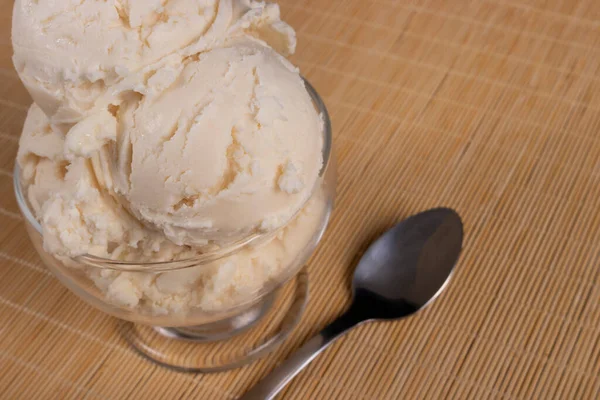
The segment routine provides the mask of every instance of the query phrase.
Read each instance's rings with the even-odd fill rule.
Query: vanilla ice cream
[[[328,205],[322,189],[318,188],[293,220],[271,238],[255,246],[249,246],[227,257],[196,267],[160,273],[128,272],[90,267],[72,261],[66,257],[85,253],[105,258],[139,262],[187,259],[199,254],[193,247],[176,245],[161,232],[147,228],[120,206],[96,180],[91,161],[81,157],[69,161],[63,154],[64,136],[51,126],[45,114],[35,104],[30,107],[21,139],[18,157],[22,179],[31,208],[41,221],[45,249],[74,268],[83,268],[84,272],[105,295],[105,300],[116,306],[129,308],[148,315],[179,315],[183,318],[191,309],[200,308],[206,311],[217,310],[239,304],[269,282],[275,280],[301,253],[316,237],[322,226]]]
[[[84,255],[141,263],[185,259],[260,234],[268,239],[201,267],[161,273],[130,272],[84,268],[86,274],[112,304],[155,314],[182,312],[194,307],[210,310],[231,306],[283,273],[315,237],[327,215],[327,201],[321,191],[319,175],[323,165],[323,119],[316,111],[297,69],[282,56],[295,51],[295,32],[280,19],[277,5],[245,0],[88,0],[53,2],[16,0],[13,18],[14,63],[20,76],[36,103],[29,110],[20,143],[18,158],[26,197],[43,230],[44,249],[71,266],[71,258]]]
[[[228,45],[202,53],[199,59],[186,63],[177,79],[166,90],[132,99],[121,104],[117,117],[119,124],[118,140],[108,146],[105,157],[109,162],[98,174],[122,199],[126,207],[147,225],[162,230],[169,239],[178,244],[203,245],[210,242],[222,244],[241,239],[250,233],[274,229],[290,219],[301,207],[313,190],[322,162],[322,122],[296,69],[272,49],[252,39],[242,39]]]
[[[104,257],[123,259],[150,259],[164,247],[176,247],[160,234],[146,229],[124,209],[97,183],[90,160],[81,157],[67,159],[64,153],[65,143],[64,135],[50,125],[47,117],[37,105],[33,104],[28,112],[20,142],[17,160],[22,172],[21,177],[26,189],[26,196],[33,211],[42,225],[45,249],[53,254],[69,256],[88,254]],[[170,249],[168,254],[173,256],[174,250]]]
[[[73,124],[97,108],[118,100],[119,94],[129,89],[144,90],[146,78],[158,66],[176,68],[184,59],[216,46],[233,36],[241,34],[253,35],[267,42],[279,52],[293,52],[295,45],[294,31],[279,19],[279,10],[277,5],[247,0],[75,0],[54,1],[16,0],[13,13],[12,32],[14,54],[13,61],[17,72],[36,103],[50,117],[52,123]],[[165,79],[164,72],[153,80]]]

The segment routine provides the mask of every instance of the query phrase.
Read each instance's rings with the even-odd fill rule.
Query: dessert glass
[[[275,274],[260,285],[259,289],[235,298],[222,307],[207,309],[196,305],[177,311],[156,312],[142,304],[131,306],[116,304],[108,299],[106,291],[93,277],[120,274],[152,280],[163,274],[177,274],[185,270],[209,268],[218,262],[250,249],[260,250],[261,244],[269,243],[282,229],[292,229],[296,215],[277,231],[252,235],[232,245],[182,260],[138,263],[99,258],[94,256],[58,257],[45,251],[43,245],[42,228],[32,213],[24,194],[18,164],[15,168],[14,181],[16,197],[32,243],[49,270],[69,289],[83,300],[102,311],[118,318],[117,325],[124,338],[142,355],[160,364],[182,370],[208,372],[224,370],[240,366],[272,351],[284,340],[298,323],[308,298],[308,275],[303,267],[321,239],[329,221],[335,194],[335,166],[332,154],[332,135],[330,121],[325,105],[313,87],[305,80],[307,89],[312,98],[314,106],[324,119],[323,142],[323,164],[318,181],[304,207],[311,206],[318,216],[318,223],[311,225],[310,238]]]

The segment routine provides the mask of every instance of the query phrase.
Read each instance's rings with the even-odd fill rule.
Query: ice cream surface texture
[[[271,230],[291,218],[308,198],[315,184],[322,161],[322,123],[295,68],[273,50],[254,40],[242,39],[228,45],[202,53],[198,60],[187,63],[176,80],[165,90],[123,103],[117,116],[119,123],[118,140],[109,148],[105,173],[99,173],[106,179],[134,215],[147,224],[163,231],[168,238],[177,244],[198,245],[237,241],[253,232]]]
[[[54,1],[16,0],[13,13],[12,34],[14,51],[13,60],[16,70],[35,101],[51,119],[52,123],[75,123],[83,116],[118,99],[120,93],[133,87],[141,91],[146,84],[145,77],[157,68],[178,65],[186,58],[218,46],[232,37],[246,34],[261,38],[281,53],[292,53],[295,47],[295,35],[292,29],[279,19],[279,10],[276,5],[248,0],[71,0]],[[165,71],[153,80],[164,78]]]
[[[203,267],[160,274],[89,270],[89,276],[114,304],[127,307],[146,307],[156,313],[171,312],[194,305],[208,309],[230,304],[237,294],[255,290],[281,272],[312,239],[323,217],[326,201],[316,192],[322,163],[323,121],[316,111],[297,69],[282,56],[295,50],[295,33],[280,19],[277,5],[241,0],[136,0],[39,2],[31,0],[17,0],[13,16],[14,64],[34,100],[23,129],[18,156],[26,197],[42,228],[45,250],[61,258],[88,254],[104,258],[138,262],[165,261],[192,257],[213,248],[227,246],[251,235],[278,232],[269,240]]]
[[[73,262],[65,256],[67,249],[72,248],[88,254],[122,260],[149,261],[165,261],[190,258],[197,254],[197,250],[189,246],[179,246],[158,231],[148,229],[116,202],[98,183],[90,160],[83,158],[68,161],[63,155],[64,137],[48,123],[48,119],[41,109],[34,104],[29,110],[21,140],[18,157],[23,183],[27,189],[26,194],[32,210],[40,219],[46,249],[74,268],[82,268],[110,303],[120,307],[131,308],[148,315],[185,314],[195,307],[210,311],[233,306],[238,302],[245,300],[267,283],[283,273],[315,238],[321,227],[327,206],[322,189],[317,189],[294,219],[270,238],[255,246],[249,246],[227,257],[195,267],[163,273],[128,272],[84,266]]]

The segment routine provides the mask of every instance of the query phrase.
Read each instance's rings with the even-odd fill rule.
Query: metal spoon
[[[376,320],[394,320],[410,316],[432,302],[444,289],[453,271],[461,250],[463,238],[463,227],[460,217],[455,211],[445,208],[437,208],[415,215],[397,224],[371,245],[361,259],[355,271],[353,281],[353,302],[348,310],[309,341],[242,397],[242,400],[259,399],[269,400],[274,398],[284,386],[328,346],[351,329],[363,323]]]

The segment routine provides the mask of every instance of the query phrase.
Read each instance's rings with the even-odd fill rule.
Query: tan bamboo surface
[[[349,280],[356,254],[382,231],[407,215],[435,206],[456,207],[466,224],[466,240],[458,271],[447,290],[432,307],[405,322],[366,324],[339,341],[302,372],[283,393],[283,399],[414,399],[429,398],[600,399],[600,2],[596,0],[373,0],[283,0],[282,16],[298,31],[298,49],[292,59],[324,98],[332,117],[339,172],[337,205],[330,228],[309,265],[311,299],[300,325],[280,349],[263,360],[231,372],[210,375],[178,373],[150,363],[133,352],[115,331],[115,320],[84,304],[49,274],[30,245],[12,193],[12,170],[21,128],[30,100],[12,68],[10,38],[11,1],[3,0],[0,15],[0,307],[0,398],[231,399],[240,395],[349,304]]]

